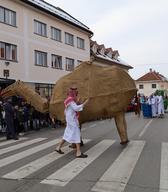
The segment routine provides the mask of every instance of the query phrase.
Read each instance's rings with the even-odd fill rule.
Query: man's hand
[[[90,99],[89,98],[85,100],[83,104],[84,105],[86,105],[89,101]]]

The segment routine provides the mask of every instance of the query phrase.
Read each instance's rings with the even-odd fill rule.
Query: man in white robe
[[[158,95],[157,97],[156,93],[154,93],[155,103],[156,115],[157,117],[158,115]]]
[[[84,105],[89,101],[87,100],[82,104],[78,105],[76,104],[77,100],[77,92],[76,88],[70,88],[68,95],[68,98],[64,101],[65,107],[66,126],[63,137],[58,147],[54,150],[61,154],[65,153],[61,150],[61,149],[63,145],[66,141],[70,143],[75,143],[76,145],[76,157],[79,158],[85,158],[88,156],[85,154],[81,153],[80,146],[81,138],[80,134],[80,130],[78,118],[78,112],[83,110]]]
[[[156,101],[157,101],[154,95],[152,93],[151,98],[151,105],[152,113],[152,117],[155,118],[157,116],[156,112],[157,110],[156,105]]]
[[[164,104],[162,95],[160,95],[162,94],[158,95],[158,117],[164,117]]]
[[[70,143],[80,143],[80,134],[79,123],[77,115],[77,113],[75,113],[83,110],[83,104],[79,105],[78,105],[73,101],[71,102],[70,102],[68,106],[67,106],[65,110],[66,122],[67,123],[66,126],[65,133],[64,131],[63,139]]]

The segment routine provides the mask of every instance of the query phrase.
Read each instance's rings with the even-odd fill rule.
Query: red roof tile
[[[162,75],[155,71],[149,70],[151,71],[147,73],[136,80],[137,81],[157,81],[155,80],[159,81],[157,80],[162,81],[167,79]]]

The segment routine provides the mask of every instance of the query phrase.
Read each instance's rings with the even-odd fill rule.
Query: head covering
[[[69,98],[70,97],[76,98],[78,94],[77,87],[71,87],[71,89],[70,87],[67,94]]]
[[[68,96],[66,100],[65,98],[64,104],[66,108],[70,103],[70,102],[75,101],[76,103],[78,92],[76,87],[72,87],[70,88],[69,89],[67,95]]]

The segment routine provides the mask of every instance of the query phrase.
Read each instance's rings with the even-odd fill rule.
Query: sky
[[[104,44],[106,48],[110,47],[114,50],[119,50],[120,58],[133,67],[129,72],[133,79],[137,79],[149,71],[150,68],[160,73],[168,78],[168,0],[99,0],[44,0],[47,2],[61,8],[90,28],[90,29],[95,35],[91,38],[99,44]]]

